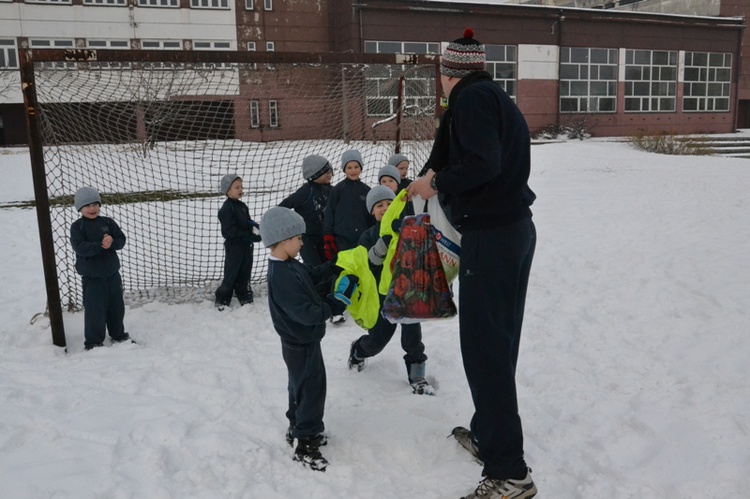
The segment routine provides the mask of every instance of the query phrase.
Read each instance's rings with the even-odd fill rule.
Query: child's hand
[[[113,238],[108,234],[107,234],[103,237],[102,242],[102,248],[107,249],[111,247],[113,240]]]
[[[384,235],[383,237],[379,238],[373,247],[370,248],[368,252],[368,258],[371,264],[377,266],[382,265],[387,253],[392,236],[388,235]]]
[[[359,280],[357,276],[348,274],[341,277],[337,286],[333,294],[335,298],[343,303],[347,306],[351,304],[351,298],[357,290]]]

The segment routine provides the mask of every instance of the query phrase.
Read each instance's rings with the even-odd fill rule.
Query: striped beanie
[[[443,53],[441,58],[440,69],[441,74],[450,77],[462,78],[472,72],[485,70],[486,64],[486,54],[484,45],[473,38],[475,32],[470,28],[466,28],[463,37],[453,41],[447,47]]]

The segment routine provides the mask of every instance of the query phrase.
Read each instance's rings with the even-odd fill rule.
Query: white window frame
[[[159,8],[180,8],[180,0],[138,0],[138,7]]]
[[[62,38],[58,39],[30,38],[29,41],[29,47],[33,49],[70,49],[75,48],[75,40],[73,39]],[[60,62],[46,62],[42,63],[43,67],[50,69],[74,69],[77,65],[73,62]]]
[[[201,50],[214,51],[231,50],[231,42],[226,40],[222,41],[200,40],[193,40],[192,44],[193,46],[193,50]]]
[[[3,58],[4,64],[0,65],[0,69],[18,69],[20,66],[18,54],[18,50],[16,46],[16,41],[13,39],[0,39],[0,54]]]
[[[24,0],[25,4],[26,3],[32,4],[30,3],[39,4],[45,4],[64,5],[68,5],[72,4],[72,0]]]
[[[250,128],[260,128],[260,102],[257,100],[252,100],[249,102],[250,124]]]
[[[126,50],[130,49],[130,41],[122,39],[87,39],[87,48],[98,49],[105,49]]]
[[[141,41],[141,49],[146,50],[182,50],[182,40],[161,40],[147,39]]]
[[[388,74],[384,76],[365,76],[371,84],[367,84],[368,92],[366,99],[366,112],[368,117],[388,117],[396,115],[398,103],[398,97],[394,92],[393,83],[406,68],[401,65],[378,67],[378,73],[387,70]],[[422,114],[427,111],[434,112],[436,90],[435,85],[434,70],[430,68],[423,68],[409,73],[405,79],[404,100],[404,108],[407,114]],[[440,54],[440,43],[427,42],[383,41],[369,40],[365,42],[365,53],[425,54]]]
[[[279,128],[279,108],[277,100],[269,100],[269,127],[274,128]]]
[[[272,11],[273,9],[273,0],[264,0],[264,10],[267,11]]]
[[[618,49],[609,48],[570,47],[560,47],[560,96],[559,109],[561,113],[617,113],[618,64]]]
[[[190,0],[190,5],[191,9],[208,9],[229,10],[229,5],[228,0]]]
[[[266,51],[269,52],[274,52],[275,50],[275,42],[271,41],[267,41],[265,45],[266,45]]]
[[[255,41],[251,41],[247,42],[247,51],[252,52],[256,52],[257,48],[257,45]],[[246,68],[254,70],[258,68],[256,63],[249,63]]]
[[[254,10],[254,0],[245,0],[245,10]]]
[[[517,46],[513,45],[491,45],[489,44],[485,46],[486,52],[486,70],[508,95],[515,101],[516,95],[518,68],[517,54],[518,54]]]
[[[732,53],[685,51],[682,67],[683,95],[682,110],[689,113],[704,112],[730,112],[731,102]]]
[[[99,6],[114,7],[118,7],[127,6],[128,4],[127,0],[83,0],[83,5]]]
[[[624,108],[624,113],[661,113],[676,112],[676,95],[678,75],[677,51],[655,50],[641,50],[625,49]]]

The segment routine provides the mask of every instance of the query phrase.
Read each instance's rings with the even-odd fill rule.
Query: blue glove
[[[348,274],[342,276],[333,294],[334,298],[335,298],[348,306],[351,304],[351,298],[357,289],[359,280],[357,276]]]

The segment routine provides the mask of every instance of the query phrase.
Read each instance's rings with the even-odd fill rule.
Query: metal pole
[[[397,110],[396,123],[395,149],[394,153],[400,153],[401,145],[401,126],[403,111],[404,95],[404,75],[401,75],[398,82]]]
[[[20,49],[20,56],[21,65],[20,70],[29,137],[29,146],[37,216],[43,266],[45,278],[47,301],[53,344],[60,347],[66,347],[66,343],[55,255],[50,213],[50,204],[47,187],[44,162],[42,137],[38,111],[39,111],[35,86],[34,64],[32,58],[32,51],[27,49]]]

